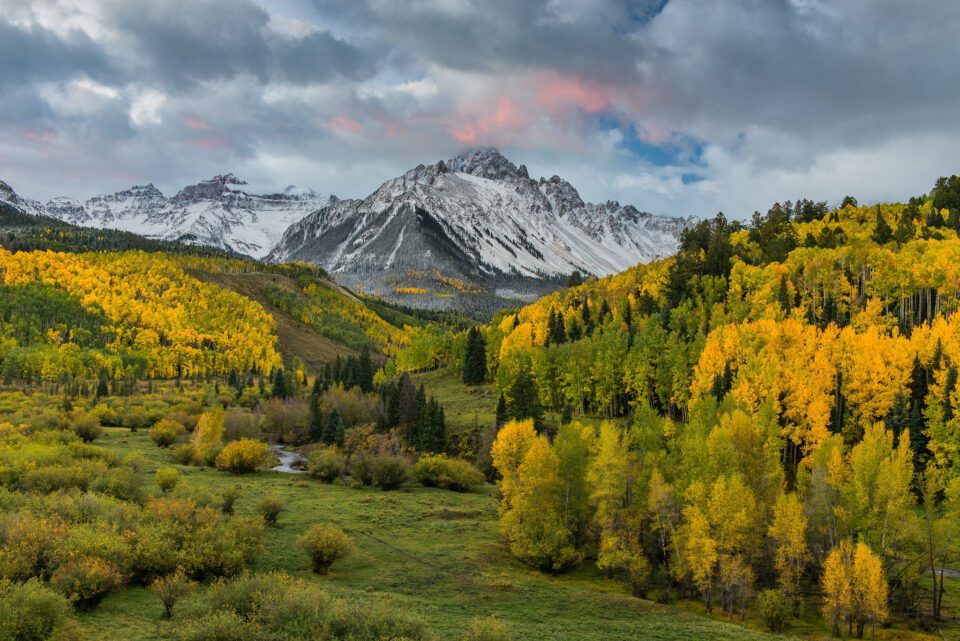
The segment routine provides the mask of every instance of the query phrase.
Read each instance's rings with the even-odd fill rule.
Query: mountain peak
[[[511,179],[528,179],[525,167],[518,167],[498,151],[495,147],[469,149],[448,160],[444,164],[446,170],[452,172],[465,173],[480,177],[496,180]]]
[[[185,187],[173,197],[172,201],[179,202],[206,200],[216,200],[222,197],[227,191],[237,191],[235,187],[248,185],[245,181],[239,179],[232,172],[221,175],[217,175],[207,180]]]

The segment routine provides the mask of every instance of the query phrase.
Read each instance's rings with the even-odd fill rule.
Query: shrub
[[[252,472],[267,466],[270,460],[271,454],[269,446],[265,443],[251,439],[245,438],[228,443],[215,459],[216,467],[237,474]]]
[[[423,456],[413,468],[413,474],[417,481],[428,487],[437,487],[460,492],[469,491],[471,487],[482,484],[484,478],[481,472],[474,466],[465,460],[450,458],[442,454]]]
[[[174,606],[178,600],[187,595],[195,589],[196,583],[187,578],[182,568],[178,568],[176,572],[156,579],[150,584],[150,591],[160,600],[164,607],[164,611],[163,618],[169,618],[172,616]]]
[[[235,613],[230,611],[217,611],[189,622],[179,630],[178,637],[181,641],[254,641],[264,638],[260,631]]]
[[[311,453],[308,459],[307,465],[307,469],[310,474],[325,483],[332,483],[343,475],[345,467],[343,456],[334,448],[318,448]]]
[[[104,432],[103,428],[98,417],[91,413],[87,413],[75,418],[71,423],[71,429],[85,442],[91,442],[102,436]]]
[[[139,428],[143,428],[149,426],[151,422],[150,417],[141,409],[130,409],[125,411],[121,419],[121,423],[123,427],[128,427],[131,432],[137,432]]]
[[[195,453],[194,447],[188,443],[184,443],[179,445],[172,450],[174,460],[181,465],[192,465],[198,463]]]
[[[265,523],[269,526],[276,526],[280,515],[284,511],[286,507],[285,501],[280,497],[276,495],[263,495],[258,501],[256,510],[262,516]]]
[[[225,514],[233,514],[235,501],[239,498],[241,489],[239,485],[234,485],[223,490],[221,494],[220,509]]]
[[[69,603],[65,597],[45,586],[37,579],[31,579],[24,583],[20,584],[0,579],[0,638],[4,641],[44,641],[59,637],[70,624],[72,615]]]
[[[177,470],[173,468],[168,467],[166,468],[159,468],[154,475],[158,486],[163,493],[168,493],[175,488],[179,480],[179,474]]]
[[[87,557],[76,561],[68,562],[57,569],[49,580],[52,587],[63,594],[80,609],[94,609],[108,593],[120,585],[122,580],[117,565],[97,557]]]
[[[780,589],[768,589],[760,592],[757,598],[757,605],[759,614],[768,630],[775,632],[782,632],[790,618],[792,613],[792,608],[789,599]]]
[[[365,486],[369,486],[373,484],[373,472],[372,457],[368,456],[362,456],[352,460],[349,469],[351,476]]]
[[[371,474],[372,484],[383,490],[392,490],[401,486],[409,478],[409,464],[405,458],[398,456],[379,456],[370,458]]]
[[[297,540],[298,545],[306,552],[311,559],[313,573],[326,574],[333,563],[349,554],[352,550],[352,544],[348,535],[337,526],[329,524],[317,524],[312,527]]]
[[[179,440],[185,433],[185,429],[182,424],[175,420],[167,418],[159,421],[152,426],[149,430],[149,434],[154,443],[160,447],[169,447]]]
[[[469,624],[466,633],[464,637],[464,641],[512,641],[513,637],[512,632],[508,624],[494,616],[474,618]]]
[[[226,412],[224,419],[224,424],[225,428],[224,435],[225,440],[232,441],[247,438],[258,440],[262,438],[262,431],[259,424],[260,420],[259,416],[250,412],[249,410],[233,408]]]

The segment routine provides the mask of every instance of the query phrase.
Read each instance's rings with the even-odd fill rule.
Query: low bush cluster
[[[473,464],[461,459],[450,458],[442,454],[423,456],[413,467],[413,476],[419,482],[428,487],[436,487],[461,492],[467,492],[473,487],[480,485],[485,481],[483,475]]]

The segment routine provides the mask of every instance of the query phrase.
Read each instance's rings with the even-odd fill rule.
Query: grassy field
[[[544,575],[512,561],[497,533],[496,499],[489,490],[465,495],[413,486],[394,492],[324,485],[304,475],[265,472],[238,477],[207,468],[179,467],[185,483],[213,490],[238,483],[243,493],[236,506],[240,513],[252,513],[255,500],[265,492],[283,495],[288,505],[278,527],[268,530],[266,550],[256,569],[279,570],[323,584],[330,593],[387,603],[422,621],[444,639],[456,639],[472,618],[494,614],[509,622],[517,640],[656,639],[664,640],[705,639],[749,641],[776,637],[698,614],[693,606],[679,608],[659,605],[629,596],[619,583],[607,580],[587,565],[575,572],[559,576]],[[81,615],[81,622],[90,639],[172,639],[177,627],[204,598],[203,589],[179,606],[173,621],[160,620],[161,605],[146,589],[137,587],[110,595],[96,611]],[[296,549],[295,538],[315,522],[336,522],[354,538],[358,552],[335,566],[331,575],[320,577],[310,574],[307,558]],[[171,463],[170,454],[154,446],[145,433],[110,429],[101,444],[122,453],[138,451],[146,455],[148,472]]]

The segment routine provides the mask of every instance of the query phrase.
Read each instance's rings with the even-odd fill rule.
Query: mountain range
[[[44,204],[21,197],[0,181],[0,198],[25,212],[45,214],[76,225],[130,231],[150,237],[208,245],[271,262],[300,261],[320,265],[346,286],[420,307],[445,308],[463,304],[463,298],[492,299],[500,307],[504,300],[528,299],[555,289],[572,271],[601,276],[619,272],[635,264],[675,253],[682,231],[697,221],[696,217],[676,218],[654,215],[614,201],[587,204],[571,184],[559,177],[533,179],[523,165],[517,166],[494,149],[473,149],[445,161],[419,166],[385,182],[365,199],[341,199],[291,187],[277,193],[254,189],[230,173],[186,187],[168,199],[152,183],[82,201],[59,196]]]

